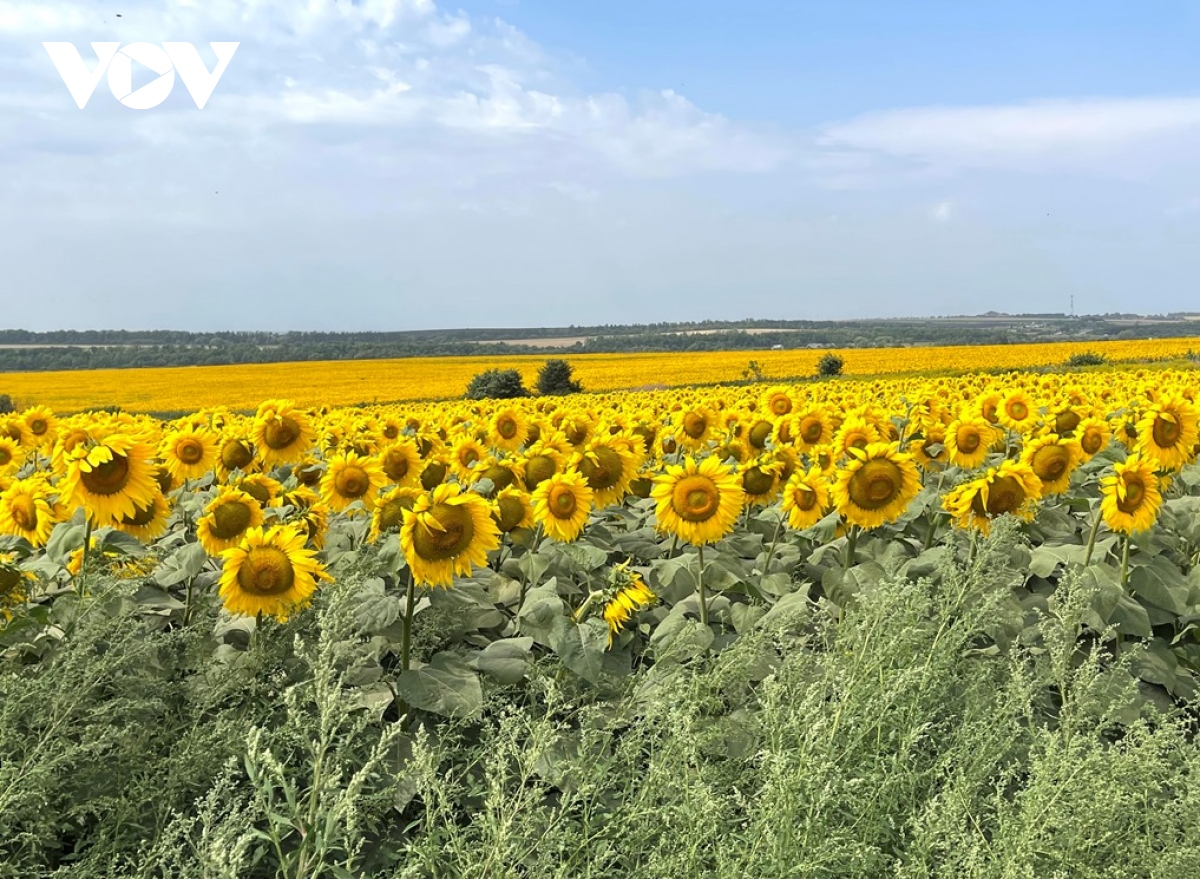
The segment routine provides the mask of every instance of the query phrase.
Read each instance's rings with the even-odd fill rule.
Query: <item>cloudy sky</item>
[[[1200,310],[1200,4],[1193,2],[838,2],[687,0],[203,0],[70,2],[0,2],[0,326],[29,328],[352,329],[558,325],[749,317],[791,319],[1067,310],[1073,294],[1078,312]],[[179,79],[162,105],[141,111],[122,106],[103,76],[84,110],[77,107],[42,42],[73,41],[89,69],[97,63],[90,42],[193,42],[209,69],[216,63],[210,40],[241,43],[205,107],[199,110]],[[134,88],[156,76],[134,63]]]

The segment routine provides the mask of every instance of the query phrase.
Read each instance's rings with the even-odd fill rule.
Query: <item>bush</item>
[[[831,353],[827,353],[819,359],[817,369],[817,374],[822,377],[829,377],[842,375],[844,364],[844,360],[841,356]]]
[[[567,361],[560,359],[552,359],[547,361],[538,374],[536,384],[538,393],[542,395],[562,395],[582,392],[582,384],[572,379],[572,368]]]
[[[466,394],[467,399],[508,399],[530,396],[529,392],[524,386],[519,372],[514,369],[491,369],[475,375],[467,387]]]
[[[4,394],[0,394],[0,414],[7,414],[15,411],[15,406],[10,395]]]
[[[1080,352],[1069,357],[1066,362],[1066,365],[1071,367],[1092,366],[1102,365],[1108,363],[1108,358],[1102,354],[1095,352]]]

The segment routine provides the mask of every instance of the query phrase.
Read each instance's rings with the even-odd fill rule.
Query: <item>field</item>
[[[529,384],[545,359],[537,356],[485,357],[425,357],[390,360],[285,363],[224,366],[17,373],[4,374],[0,390],[25,406],[44,405],[62,413],[114,405],[133,412],[169,412],[218,406],[252,411],[266,395],[289,399],[303,406],[333,406],[460,397],[471,377],[485,368],[517,368]],[[1179,358],[1200,348],[1200,338],[1135,341],[1050,343],[986,346],[837,349],[845,363],[845,374],[859,376],[952,372],[1058,366],[1073,354],[1096,351],[1114,362]],[[780,378],[810,376],[824,350],[759,351],[573,355],[568,357],[586,389],[596,391],[737,381],[753,359],[767,376]]]
[[[1122,876],[1183,878],[1200,875],[1200,702],[1200,386],[1195,368],[1041,371],[1084,349],[1118,360],[1181,357],[1196,344],[1184,341],[844,351],[847,373],[870,378],[625,390],[740,379],[748,354],[570,358],[590,394],[339,407],[359,401],[457,397],[482,364],[536,371],[540,358],[387,361],[6,376],[22,411],[0,418],[0,877],[699,876]],[[821,351],[753,353],[767,375],[809,375]],[[136,410],[188,410],[166,421]]]

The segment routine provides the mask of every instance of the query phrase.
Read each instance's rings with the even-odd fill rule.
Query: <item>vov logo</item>
[[[137,41],[122,47],[119,42],[94,42],[90,44],[99,61],[90,72],[78,49],[71,42],[42,42],[79,109],[84,109],[107,69],[109,87],[114,95],[125,107],[142,110],[156,107],[166,99],[173,89],[176,71],[199,109],[203,109],[240,43],[236,42],[209,42],[218,64],[209,72],[195,47],[189,42],[165,42],[160,45]],[[135,90],[132,86],[134,61],[158,74],[157,78]]]

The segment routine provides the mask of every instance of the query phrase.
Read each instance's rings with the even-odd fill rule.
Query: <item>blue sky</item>
[[[1014,311],[1087,311],[1200,311],[1200,3],[926,3],[490,0],[443,4],[427,0],[172,0],[168,2],[0,2],[0,265],[5,266],[2,325],[30,328],[339,329],[557,325],[740,317],[818,319]],[[178,82],[164,104],[144,111],[122,107],[103,79],[84,110],[77,109],[41,43],[72,40],[91,66],[90,41],[192,41],[211,67],[210,39],[241,44],[203,111]]]

